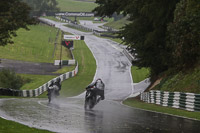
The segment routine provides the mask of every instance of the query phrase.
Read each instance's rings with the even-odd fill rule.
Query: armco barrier
[[[52,23],[44,19],[38,18],[38,20],[42,23],[47,24],[47,25],[55,27],[55,24]]]
[[[175,108],[184,109],[190,111],[200,111],[200,94],[189,93],[175,92],[169,92],[163,91],[153,90],[149,92],[145,92],[141,93],[140,98],[141,100],[146,102],[149,103],[154,103],[159,105],[172,107]]]
[[[94,30],[90,28],[89,28],[79,25],[71,23],[67,24],[78,29],[79,29],[85,30],[91,32]]]
[[[54,63],[54,65],[60,65],[60,61],[61,63],[61,65],[75,65],[76,63],[76,61],[74,60],[60,60],[62,61],[58,60],[55,60]]]
[[[60,78],[61,80],[61,82],[67,79],[75,76],[78,72],[78,62],[74,70],[70,72],[65,73],[51,80],[39,87],[33,90],[20,90],[8,89],[0,88],[0,95],[13,96],[28,97],[34,97],[38,96],[44,92],[47,91],[48,86],[49,86],[52,81],[56,81],[57,78]]]
[[[137,59],[131,54],[130,54],[126,48],[125,47],[123,50],[123,52],[131,63]]]

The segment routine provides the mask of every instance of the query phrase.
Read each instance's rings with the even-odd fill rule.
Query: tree
[[[168,41],[168,46],[172,49],[173,65],[176,69],[180,70],[182,69],[191,67],[198,63],[198,62],[200,58],[200,1],[198,0],[181,0],[177,5],[176,9],[174,13],[174,20],[168,26],[168,34],[169,38]]]
[[[27,26],[27,25],[31,24],[35,24],[34,19],[29,17],[30,9],[27,4],[24,3],[19,0],[2,0],[4,1],[0,1],[0,46],[4,46],[9,43],[12,43],[12,39],[11,41],[12,36],[16,36],[16,30],[20,29],[18,28],[23,28],[28,29]]]
[[[138,60],[132,63],[140,67],[150,67],[152,75],[156,75],[168,69],[170,63],[171,63],[169,58],[171,49],[166,45],[166,38],[167,26],[169,22],[172,22],[173,18],[173,13],[175,9],[176,5],[180,0],[96,0],[96,3],[100,5],[93,10],[97,15],[104,16],[111,16],[115,12],[119,14],[122,13],[129,16],[129,20],[132,22],[123,27],[120,36],[125,38],[125,43],[132,51],[135,55]]]

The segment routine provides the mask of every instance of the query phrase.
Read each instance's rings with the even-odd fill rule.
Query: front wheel
[[[50,90],[48,94],[49,103],[56,97],[55,94],[55,90]]]
[[[95,103],[94,98],[90,98],[88,102],[89,104],[89,108],[92,109],[94,107]]]
[[[87,99],[86,98],[84,108],[87,109],[92,109],[93,108],[95,104],[92,97],[91,97]]]

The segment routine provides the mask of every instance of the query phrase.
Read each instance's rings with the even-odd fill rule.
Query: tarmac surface
[[[32,98],[28,99],[0,99],[0,116],[6,119],[15,121],[36,128],[49,130],[54,132],[71,133],[111,133],[156,132],[184,132],[188,133],[195,132],[199,132],[200,128],[200,121],[192,120],[169,115],[151,112],[129,107],[121,104],[120,102],[135,92],[144,91],[140,88],[133,88],[132,78],[130,71],[131,64],[122,52],[123,46],[117,44],[107,39],[103,39],[95,36],[90,33],[81,32],[64,26],[60,23],[47,20],[55,24],[59,28],[65,31],[73,33],[77,35],[85,35],[85,42],[92,52],[96,60],[97,68],[94,80],[97,78],[102,78],[106,86],[105,91],[105,99],[96,105],[93,110],[84,110],[84,93],[78,96],[71,98],[56,99],[53,103],[49,104],[47,99]]]
[[[113,101],[101,101],[95,106],[93,110],[84,110],[83,106],[84,102],[84,99],[78,98],[71,98],[59,99],[50,104],[49,105],[47,99],[0,99],[0,106],[1,108],[0,113],[2,117],[36,128],[49,130],[54,132],[69,133],[151,133],[149,132],[156,133],[166,132],[169,133],[195,133],[199,132],[200,128],[200,121],[196,121],[167,115],[140,110],[135,108],[131,108],[120,104],[119,102]]]
[[[52,63],[36,63],[23,61],[13,60],[5,59],[1,59],[0,68],[0,70],[5,68],[8,69],[15,71],[17,73],[30,74],[47,75],[60,75],[52,72],[54,72],[58,70],[59,68],[59,66],[56,66]]]

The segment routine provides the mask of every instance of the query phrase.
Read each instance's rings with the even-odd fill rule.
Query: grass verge
[[[28,31],[21,29],[17,31],[18,36],[14,38],[13,37],[14,43],[15,44],[8,44],[7,46],[3,47],[1,47],[0,52],[0,56],[1,58],[12,59],[22,60],[26,61],[41,62],[51,62],[54,60],[50,57],[52,57],[53,49],[54,47],[53,42],[55,39],[57,29],[47,26],[41,25],[37,25],[35,26],[29,26],[30,30]]]
[[[55,73],[62,74],[67,72],[72,71],[76,68],[75,67],[74,65],[70,66],[64,66],[60,69],[53,73]]]
[[[124,101],[123,100],[123,104],[133,107],[147,110],[163,113],[172,114],[170,115],[175,115],[183,117],[191,118],[193,119],[200,120],[200,112],[192,112],[179,109],[172,108],[168,107],[164,107],[159,105],[146,103],[141,101],[136,98],[130,98],[128,99]]]
[[[131,73],[133,78],[133,82],[136,83],[137,83],[144,80],[145,79],[149,76],[149,69],[145,68],[143,68],[139,69],[138,67],[134,66],[132,66],[131,69]]]
[[[200,66],[198,66],[193,69],[189,70],[188,70],[184,72],[180,72],[173,75],[163,77],[163,78],[160,83],[155,87],[152,89],[158,90],[174,92],[174,91],[183,92],[187,92],[200,94]]]
[[[22,29],[18,30],[17,33],[18,36],[13,38],[14,44],[9,44],[5,46],[0,46],[0,58],[11,59],[24,61],[37,62],[49,62],[53,63],[55,59],[60,59],[61,40],[61,38],[62,40],[61,31],[59,31],[57,42],[56,49],[55,50],[55,43],[56,35],[58,31],[56,28],[45,25],[38,24],[38,25],[29,26],[30,30],[29,31]],[[71,59],[70,53],[68,49],[64,48],[64,46],[62,46],[63,51],[62,52],[62,58],[63,60],[67,60]],[[54,48],[55,52],[54,54]]]
[[[62,42],[61,41],[63,38],[61,31],[60,30],[59,35],[57,41],[57,45],[55,47],[54,60],[60,60],[60,55],[61,57],[61,59],[64,60],[71,60],[72,58],[70,52],[70,50],[61,44]],[[67,34],[69,33],[65,33],[63,34]],[[59,54],[62,53],[61,55]]]
[[[92,2],[85,2],[70,0],[57,0],[58,4],[58,8],[59,7],[61,11],[76,12],[90,12],[98,5]]]
[[[63,82],[62,83],[62,89],[60,93],[62,97],[68,97],[77,95],[83,92],[85,87],[92,82],[94,75],[96,71],[96,62],[91,52],[87,46],[84,41],[74,41],[74,48],[73,53],[75,57],[79,64],[79,71],[77,75],[75,77],[71,78],[68,79]]]
[[[7,120],[0,118],[0,126],[1,124],[0,128],[0,132],[3,133],[50,133],[50,131],[38,129],[29,127],[15,122],[8,120]]]
[[[18,74],[24,78],[30,79],[30,82],[23,85],[20,89],[21,90],[28,90],[35,89],[39,87],[50,80],[58,76],[44,75],[37,75],[23,74]]]
[[[120,29],[127,24],[128,24],[131,22],[127,20],[127,17],[125,17],[117,21],[112,21],[108,23],[107,23],[103,26],[107,26],[112,28],[120,30],[118,29]]]
[[[49,26],[43,25],[32,25],[34,26],[29,26],[30,30],[29,31],[22,29],[18,30],[17,33],[18,36],[13,38],[14,44],[9,44],[3,47],[2,45],[0,48],[0,58],[12,59],[17,60],[25,61],[38,62],[53,62],[53,58],[52,56],[54,48],[54,43],[57,31],[58,30],[54,28]]]

